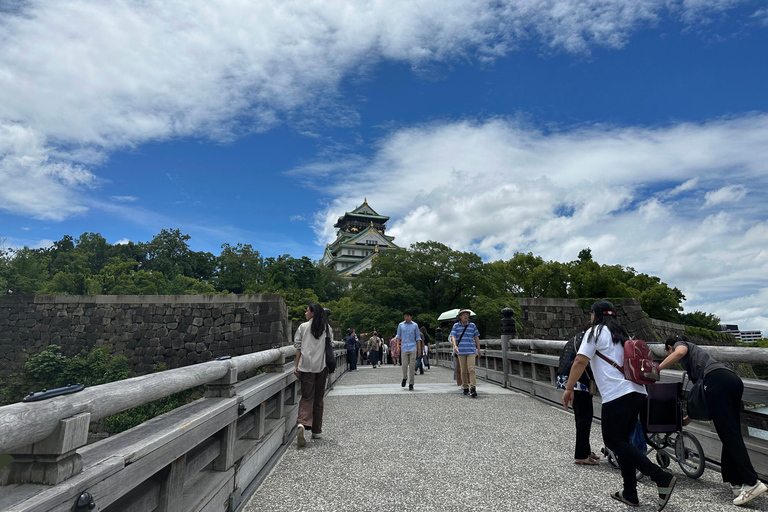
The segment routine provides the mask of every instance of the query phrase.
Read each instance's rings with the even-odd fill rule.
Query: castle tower
[[[371,267],[373,259],[382,251],[399,248],[393,242],[394,238],[385,234],[385,225],[389,217],[381,216],[370,207],[365,199],[363,203],[352,211],[344,214],[334,226],[337,230],[337,237],[335,241],[327,246],[322,261],[325,266],[332,268],[340,275],[345,277],[354,278],[364,270]]]

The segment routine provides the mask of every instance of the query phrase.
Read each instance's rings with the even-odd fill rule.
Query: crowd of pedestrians
[[[597,467],[601,460],[589,444],[593,415],[593,395],[599,391],[601,399],[601,432],[604,445],[617,457],[623,485],[621,490],[610,492],[610,497],[633,508],[639,506],[636,469],[655,482],[658,496],[657,511],[664,509],[672,496],[678,480],[675,475],[653,463],[632,441],[633,433],[644,416],[647,403],[647,387],[625,376],[625,344],[630,338],[611,302],[602,300],[591,305],[589,323],[567,342],[561,354],[556,382],[563,391],[562,402],[566,409],[573,406],[575,425],[574,464]],[[704,393],[714,427],[721,442],[721,476],[733,493],[733,505],[744,505],[768,490],[759,479],[750,459],[743,437],[740,415],[744,384],[735,372],[713,358],[683,335],[668,338],[665,343],[666,357],[658,367],[664,369],[680,364],[692,382],[703,382]],[[310,431],[313,439],[322,437],[323,399],[328,371],[325,360],[326,337],[332,339],[332,331],[320,304],[310,304],[305,313],[306,321],[299,326],[294,339],[296,350],[295,372],[301,384],[301,395],[297,423],[297,445],[306,446],[305,432]],[[353,328],[346,331],[345,344],[349,371],[356,371],[358,364],[368,362],[374,369],[385,364],[402,367],[401,387],[414,391],[416,373],[430,368],[429,334],[413,320],[413,311],[406,309],[394,335],[388,341],[375,330],[362,343]],[[476,359],[481,356],[480,335],[476,325],[468,319],[472,311],[461,309],[451,329],[449,337],[455,359],[456,379],[465,394],[477,398]],[[691,419],[686,417],[682,422],[685,426]]]

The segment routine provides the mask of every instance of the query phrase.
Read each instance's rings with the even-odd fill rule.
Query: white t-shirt
[[[596,340],[589,341],[590,331],[585,334],[578,353],[584,355],[590,359],[590,363],[596,383],[602,397],[602,402],[606,403],[633,392],[646,394],[645,386],[637,384],[624,378],[623,373],[595,354],[597,350],[603,355],[616,362],[619,366],[623,366],[623,360],[624,350],[622,344],[613,344],[610,330],[604,326]]]

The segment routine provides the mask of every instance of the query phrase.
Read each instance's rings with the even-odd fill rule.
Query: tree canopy
[[[716,330],[721,319],[704,312],[682,313],[683,292],[653,276],[619,265],[606,265],[595,262],[589,247],[580,251],[577,258],[570,262],[547,261],[531,253],[516,253],[509,259],[484,263],[476,253],[455,250],[439,242],[430,241],[415,243],[408,248],[382,252],[373,261],[372,266],[350,282],[338,276],[335,271],[307,258],[285,255],[266,257],[249,244],[223,244],[219,255],[190,249],[190,237],[177,229],[164,229],[149,241],[110,245],[99,233],[84,233],[76,238],[68,235],[46,248],[9,249],[0,239],[0,287],[24,294],[147,294],[280,293],[286,298],[292,319],[303,320],[303,312],[309,302],[319,302],[333,309],[333,318],[345,327],[354,327],[361,331],[376,329],[385,334],[393,334],[404,308],[414,309],[416,321],[434,329],[439,313],[454,308],[469,307],[478,314],[474,319],[484,335],[497,335],[501,307],[516,305],[515,297],[590,298],[635,297],[641,300],[643,309],[650,317]]]

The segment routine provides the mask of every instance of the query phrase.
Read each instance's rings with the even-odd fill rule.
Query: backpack
[[[563,349],[559,358],[559,364],[557,372],[558,375],[569,375],[576,356],[578,351],[577,341],[577,337],[579,346],[584,333],[580,333],[567,341]]]
[[[625,379],[641,385],[653,384],[660,379],[660,373],[659,364],[653,361],[651,353],[647,343],[642,340],[636,339],[630,339],[625,341],[624,346],[624,353],[623,366],[620,366],[608,358],[597,350],[596,354],[617,369],[623,374]]]

